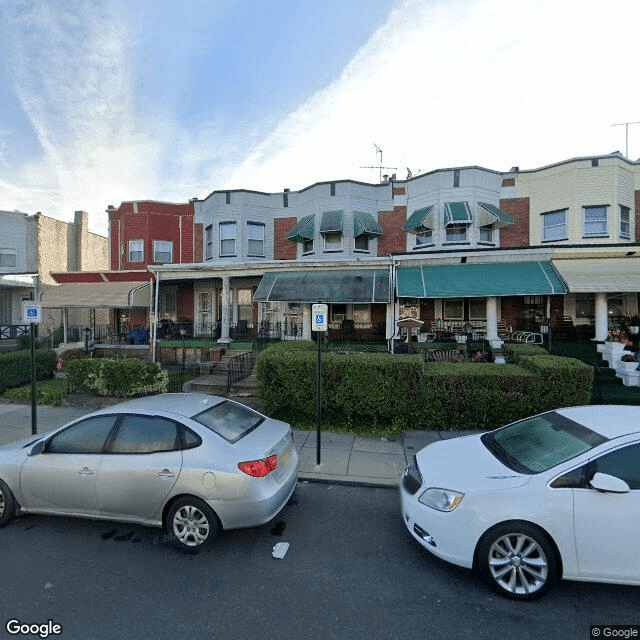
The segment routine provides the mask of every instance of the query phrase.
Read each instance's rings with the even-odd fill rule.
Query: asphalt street
[[[61,638],[213,638],[362,639],[426,638],[430,640],[460,638],[539,640],[590,638],[589,624],[639,624],[639,588],[566,582],[555,587],[545,599],[521,604],[496,595],[472,573],[436,560],[410,537],[401,520],[397,490],[321,483],[300,483],[292,501],[273,522],[256,528],[221,533],[212,546],[195,555],[182,554],[167,542],[161,530],[111,523],[26,515],[0,531],[1,564],[0,579],[2,637],[14,637],[5,630],[9,618],[31,624],[52,622],[62,627]],[[277,542],[290,543],[284,559],[273,559],[271,550]]]

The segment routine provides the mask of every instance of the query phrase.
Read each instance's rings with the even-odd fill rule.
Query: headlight
[[[424,505],[440,511],[447,512],[453,511],[460,503],[464,495],[465,494],[451,490],[439,488],[429,488],[420,496],[419,501]]]

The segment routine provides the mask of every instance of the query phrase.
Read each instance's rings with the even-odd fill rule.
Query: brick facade
[[[285,218],[274,218],[274,259],[279,260],[292,260],[296,258],[297,254],[297,244],[285,238],[285,236],[297,222],[297,217],[289,217]]]
[[[172,242],[172,263],[190,263],[202,261],[202,225],[195,223],[193,202],[176,204],[151,201],[134,202],[124,202],[117,208],[109,207],[111,264],[111,269],[116,270],[141,269],[150,264],[162,264],[154,260],[154,241]],[[142,260],[133,262],[129,260],[129,243],[133,240],[140,240],[144,243]]]
[[[530,241],[530,202],[529,198],[508,198],[500,200],[500,209],[505,213],[512,217],[516,221],[514,225],[505,227],[500,230],[500,244],[503,248],[524,246],[528,246]]]
[[[378,238],[377,249],[378,255],[382,256],[406,251],[406,232],[401,228],[407,219],[407,206],[396,206],[393,211],[381,211],[378,215],[378,224],[383,228],[383,235]]]

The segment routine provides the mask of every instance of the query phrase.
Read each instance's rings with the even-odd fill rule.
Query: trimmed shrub
[[[133,358],[123,359],[115,359],[103,358],[99,359],[81,358],[68,362],[69,386],[73,392],[95,393],[102,396],[119,397],[127,397],[166,392],[168,385],[168,374],[166,370],[162,369],[159,363],[152,363]]]
[[[396,356],[378,353],[324,354],[322,365],[322,422],[334,429],[340,427],[355,433],[367,434],[385,432],[390,434],[405,430],[443,430],[490,429],[539,412],[555,408],[589,403],[593,377],[593,369],[577,360],[547,355],[519,355],[520,364],[496,365],[492,363],[436,363],[425,365],[420,356]],[[296,343],[293,349],[282,343],[264,351],[257,359],[256,376],[263,411],[269,415],[302,425],[313,423],[316,414],[317,358],[313,343]],[[517,345],[533,353],[538,349],[532,345]]]
[[[508,362],[518,364],[522,356],[543,355],[550,355],[547,349],[540,345],[521,343],[505,343],[500,350],[505,354]]]
[[[12,351],[4,354],[0,354],[0,390],[22,385],[31,381],[31,353],[30,349]],[[36,349],[35,354],[36,376],[39,378],[48,375],[52,375],[56,364],[56,355],[54,351],[50,349]]]

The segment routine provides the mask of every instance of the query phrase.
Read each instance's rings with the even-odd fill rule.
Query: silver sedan
[[[45,435],[26,438],[0,447],[0,526],[9,523],[18,512],[71,516],[120,521],[166,528],[168,534],[184,551],[195,551],[214,538],[217,530],[256,526],[269,521],[282,509],[295,489],[298,473],[298,458],[289,424],[268,418],[241,404],[217,396],[178,393],[143,397],[100,410]]]

